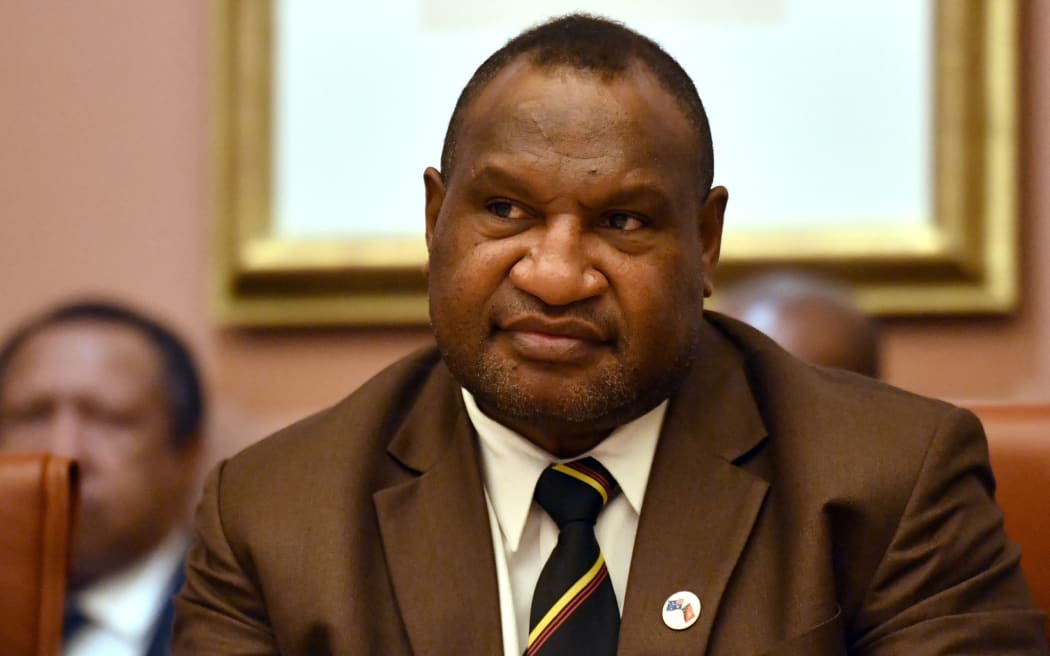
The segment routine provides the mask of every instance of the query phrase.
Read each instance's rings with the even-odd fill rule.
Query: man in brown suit
[[[981,427],[970,413],[850,374],[809,367],[741,323],[701,310],[718,256],[727,191],[712,185],[712,153],[707,122],[693,84],[676,63],[649,40],[608,21],[572,15],[527,31],[488,59],[467,85],[450,122],[441,165],[424,173],[431,319],[438,348],[421,351],[390,367],[338,405],[293,425],[220,465],[208,479],[177,611],[175,650],[177,654],[512,654],[603,653],[748,655],[1045,654],[1044,617],[1033,608],[1018,568],[1018,551],[1004,537]],[[605,505],[595,519],[552,520],[557,512],[530,499],[558,467],[598,491]],[[591,570],[545,613],[535,606],[553,563],[569,550],[568,523],[598,555]],[[614,636],[590,634],[554,648],[578,623],[613,628]]]

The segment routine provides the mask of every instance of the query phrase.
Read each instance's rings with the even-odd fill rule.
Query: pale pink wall
[[[4,4],[0,14],[0,332],[6,333],[20,317],[73,294],[99,292],[134,302],[161,314],[189,336],[204,362],[217,409],[215,429],[220,451],[228,451],[289,420],[338,399],[397,356],[427,340],[423,330],[249,332],[217,329],[208,311],[210,228],[207,136],[208,2],[140,3],[110,0],[75,3],[53,0]],[[887,327],[887,371],[891,381],[921,392],[958,399],[1050,399],[1050,236],[1050,67],[1050,3],[1029,3],[1025,19],[1023,202],[1026,303],[1016,318],[896,322]]]
[[[1025,401],[1050,401],[1050,66],[1050,2],[1023,2],[1022,10],[1020,179],[1023,305],[1015,317],[995,319],[897,321],[887,331],[887,375],[892,382],[924,393],[960,401],[998,399]]]

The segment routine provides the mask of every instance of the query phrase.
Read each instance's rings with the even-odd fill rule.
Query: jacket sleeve
[[[967,654],[1028,655],[1047,654],[1045,615],[1035,609],[1019,567],[1020,551],[1004,534],[1001,512],[994,502],[994,486],[984,432],[977,418],[968,411],[956,409],[949,412],[934,434],[891,543],[877,569],[853,626],[851,653],[869,656]]]
[[[187,555],[185,585],[175,600],[176,616],[172,654],[176,656],[201,654],[254,655],[278,654],[279,650],[270,627],[263,598],[248,568],[241,563],[228,542],[223,526],[222,481],[224,463],[220,463],[208,476],[196,520],[197,539]]]

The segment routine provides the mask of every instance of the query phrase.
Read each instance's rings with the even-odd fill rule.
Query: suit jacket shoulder
[[[187,557],[187,583],[176,602],[175,653],[436,653],[432,645],[464,646],[462,653],[482,653],[499,644],[498,607],[488,612],[450,604],[425,606],[408,617],[402,615],[420,591],[426,600],[428,583],[441,584],[442,576],[468,578],[481,597],[495,598],[496,582],[484,498],[472,435],[457,386],[433,348],[420,351],[388,368],[338,404],[286,428],[219,465],[209,476],[197,518],[198,540]],[[468,598],[452,579],[443,584],[450,594]]]
[[[627,646],[643,651],[643,641],[665,653],[690,653],[681,641],[641,614],[685,582],[705,600],[691,647],[712,654],[849,653],[853,654],[1044,653],[1041,616],[1033,607],[1018,568],[1018,550],[1004,538],[981,425],[969,412],[856,375],[813,367],[794,359],[759,332],[730,319],[711,314],[699,365],[672,401],[654,463],[636,544],[624,616]],[[840,652],[816,648],[837,643]]]

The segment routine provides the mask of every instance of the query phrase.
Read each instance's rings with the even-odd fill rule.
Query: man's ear
[[[444,199],[446,191],[445,183],[439,171],[432,167],[427,167],[423,175],[425,190],[426,243],[429,251],[432,238]]]
[[[728,199],[728,190],[722,186],[712,187],[706,198],[700,213],[700,223],[701,253],[703,265],[704,284],[704,297],[710,297],[713,292],[713,274],[719,260],[721,244],[724,215]]]
[[[431,242],[446,192],[445,184],[441,173],[432,167],[427,167],[423,175],[425,190],[425,235],[428,257],[423,267],[424,276],[429,276],[429,255]]]

